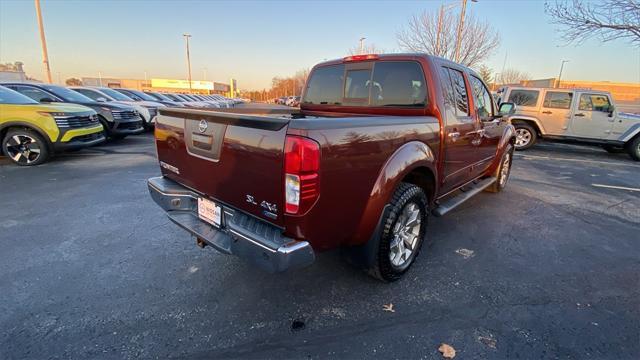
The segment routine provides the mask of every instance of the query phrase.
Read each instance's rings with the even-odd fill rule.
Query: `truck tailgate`
[[[161,109],[156,124],[155,134],[158,157],[163,175],[212,199],[283,227],[284,197],[283,173],[284,149],[288,118],[272,116],[255,116],[244,114],[234,114],[210,111],[177,109]]]

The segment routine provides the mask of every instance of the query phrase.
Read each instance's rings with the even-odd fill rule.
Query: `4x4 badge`
[[[200,133],[204,133],[207,129],[208,128],[208,124],[206,120],[202,119],[199,124],[198,129]]]

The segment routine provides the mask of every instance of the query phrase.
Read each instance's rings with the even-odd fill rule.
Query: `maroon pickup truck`
[[[374,276],[388,282],[400,278],[415,260],[427,231],[427,216],[444,214],[482,190],[498,192],[506,185],[509,175],[515,138],[514,128],[504,119],[516,109],[512,103],[503,103],[498,111],[487,87],[473,70],[447,60],[422,54],[395,54],[391,55],[362,55],[321,63],[313,68],[307,82],[299,111],[286,113],[265,108],[232,109],[227,112],[175,109],[160,109],[155,131],[157,150],[162,176],[149,179],[148,186],[152,197],[166,212],[172,221],[190,233],[201,247],[209,245],[224,253],[237,255],[269,271],[277,272],[312,264],[317,252],[341,247]]]

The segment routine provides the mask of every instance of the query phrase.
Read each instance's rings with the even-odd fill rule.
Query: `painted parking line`
[[[620,166],[640,168],[640,165],[631,164],[622,162],[612,161],[608,161],[588,160],[584,159],[564,158],[544,156],[531,155],[515,154],[515,156],[520,157],[525,159],[546,160],[563,161],[567,161],[587,163],[597,164],[612,165],[616,165]]]
[[[632,188],[628,187],[616,186],[600,184],[591,184],[592,186],[597,187],[614,189],[625,190],[629,191],[640,192],[640,188]]]

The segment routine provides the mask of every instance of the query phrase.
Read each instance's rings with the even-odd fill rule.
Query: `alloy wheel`
[[[22,164],[30,164],[37,161],[41,155],[41,146],[37,141],[37,140],[28,135],[21,134],[17,134],[8,139],[6,146],[7,154],[16,162]]]
[[[511,153],[506,153],[502,165],[499,176],[499,184],[502,188],[506,184],[509,174],[510,170],[511,158]]]
[[[393,230],[393,238],[390,244],[389,258],[392,265],[400,267],[406,264],[412,256],[415,251],[418,243],[420,232],[420,225],[422,217],[421,211],[419,207],[416,203],[411,202],[406,205],[397,220]]]
[[[516,138],[515,143],[516,147],[522,147],[526,146],[531,142],[532,136],[531,132],[527,129],[523,128],[520,128],[516,129]]]

